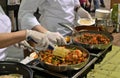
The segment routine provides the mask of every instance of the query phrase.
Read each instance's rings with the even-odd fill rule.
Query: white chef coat
[[[0,5],[0,33],[9,32],[11,32],[11,23],[9,17],[6,15]],[[5,59],[6,55],[5,51],[6,49],[7,48],[3,48],[1,49],[0,50],[0,59],[1,61]],[[1,43],[0,45],[2,45]]]
[[[79,5],[79,0],[22,0],[21,6],[20,7],[18,16],[19,20],[19,24],[20,24],[22,29],[30,29],[34,27],[36,25],[41,25],[43,26],[50,31],[57,32],[57,31],[61,33],[62,35],[62,33],[66,33],[65,28],[57,24],[60,23],[65,23],[70,24],[68,23],[74,24],[75,15],[74,12],[75,14],[74,10],[75,6],[79,6],[80,4]],[[37,8],[39,8],[39,12],[41,15],[39,19],[38,21],[33,14],[35,11],[36,13]]]

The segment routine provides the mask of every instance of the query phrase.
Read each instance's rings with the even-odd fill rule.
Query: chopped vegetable
[[[76,41],[83,44],[108,44],[110,41],[110,39],[105,36],[101,34],[89,33],[84,33],[80,35],[78,35],[75,37],[75,41]]]
[[[55,52],[51,50],[47,50],[45,51],[39,52],[41,56],[41,61],[45,62],[45,63],[57,66],[63,65],[67,65],[78,64],[84,62],[88,59],[88,53],[76,48],[70,49],[65,48],[67,47],[59,47],[59,49],[56,49],[56,53],[59,53],[57,54],[52,54]],[[63,56],[65,57],[61,57],[61,55]],[[60,56],[58,55],[61,54]]]

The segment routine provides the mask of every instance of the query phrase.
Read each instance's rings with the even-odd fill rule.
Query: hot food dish
[[[11,74],[7,75],[0,75],[0,78],[23,78],[23,76],[19,74]]]
[[[78,70],[85,66],[89,61],[90,56],[89,51],[84,48],[83,47],[71,44],[69,45],[57,46],[53,49],[55,50],[50,50],[40,51],[39,53],[35,53],[38,55],[37,59],[40,63],[36,66],[40,66],[39,65],[43,67],[45,69],[56,72],[61,72],[71,70]]]
[[[105,36],[101,34],[89,33],[84,33],[80,35],[78,35],[75,37],[75,41],[83,44],[108,44],[110,41],[110,39]]]
[[[56,66],[69,65],[78,64],[84,62],[88,60],[88,53],[74,47],[70,49],[66,49],[67,48],[63,46],[59,48],[62,48],[61,51],[59,50],[62,55],[62,53],[65,54],[64,52],[67,51],[66,53],[68,53],[63,57],[62,57],[54,55],[52,50],[48,50],[40,52],[39,52],[41,56],[41,61],[46,62],[44,63]]]

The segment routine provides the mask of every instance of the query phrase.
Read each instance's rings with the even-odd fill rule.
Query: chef
[[[71,32],[67,29],[59,25],[58,23],[65,23],[73,25],[75,22],[76,16],[79,17],[79,16],[83,18],[87,18],[91,19],[91,15],[81,7],[80,8],[79,0],[22,0],[19,10],[18,16],[19,24],[21,27],[21,29],[31,29],[44,33],[52,43],[62,45],[62,44],[66,44],[65,40],[64,40],[63,36]],[[39,19],[36,19],[35,15],[34,17],[34,13],[35,13],[37,9],[38,9],[38,10],[41,15]]]
[[[5,14],[1,6],[0,7],[0,33],[9,32],[11,32],[11,24],[10,20]],[[5,52],[6,48],[2,48],[1,50],[0,48],[0,59],[4,59],[6,56],[4,50]]]
[[[49,44],[50,44],[48,39],[46,35],[42,33],[36,31],[30,30],[23,30],[16,32],[11,32],[11,22],[9,18],[4,12],[1,6],[0,7],[0,61],[4,61],[4,60],[6,56],[6,52],[4,51],[8,48],[4,48],[7,47],[16,43],[17,43],[21,42],[19,43],[24,44],[30,45],[25,41],[30,37],[35,41],[36,41],[37,44],[35,45],[38,47],[42,47],[47,48]]]

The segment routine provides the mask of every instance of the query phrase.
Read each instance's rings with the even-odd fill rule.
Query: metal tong
[[[72,35],[73,35],[78,32],[78,31],[73,28],[70,26],[66,24],[61,23],[57,23],[60,25],[66,28],[67,28],[72,31]]]
[[[26,42],[28,41],[24,41],[27,43],[23,44],[25,43],[20,43],[20,45],[22,45],[30,50],[32,50],[36,52],[38,54],[40,51],[37,49],[33,47],[28,43]]]
[[[20,45],[22,45],[30,50],[32,50],[36,52],[37,53],[41,52],[40,51],[40,50],[34,47],[32,47],[29,43],[28,44],[26,40],[24,45],[24,43],[20,43]],[[54,50],[55,46],[56,45],[54,45],[51,43],[50,43],[47,48],[51,50]]]

